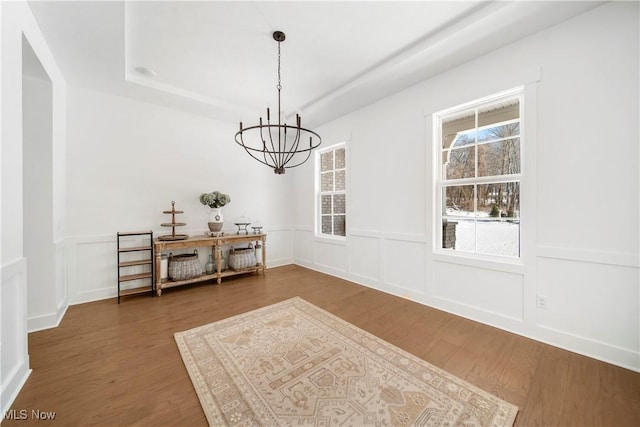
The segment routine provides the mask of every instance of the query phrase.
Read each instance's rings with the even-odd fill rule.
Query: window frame
[[[348,212],[348,206],[349,202],[348,197],[349,176],[348,169],[348,153],[347,142],[343,141],[321,149],[317,149],[315,153],[314,164],[314,177],[315,189],[314,193],[315,207],[314,234],[316,238],[323,239],[327,239],[334,242],[345,242],[348,234],[347,226]],[[339,195],[341,194],[345,195],[345,210],[344,214],[345,220],[345,236],[330,234],[322,233],[322,218],[327,215],[322,213],[322,195]],[[344,190],[321,191],[321,179],[322,175],[321,162],[322,155],[328,152],[334,152],[333,160],[334,166],[331,170],[334,172],[344,170],[345,178],[345,185]],[[344,149],[345,157],[344,168],[335,168],[335,151]],[[333,216],[342,214],[331,213],[332,221],[332,230],[333,228]]]
[[[437,256],[453,257],[457,259],[472,259],[489,261],[501,264],[514,264],[523,265],[523,239],[522,212],[525,172],[525,86],[523,85],[450,108],[433,113],[432,118],[434,181],[434,209],[433,222],[434,232],[433,251]],[[442,139],[442,126],[443,120],[452,115],[480,108],[503,101],[511,100],[517,98],[519,102],[519,115],[518,120],[520,128],[518,138],[519,138],[520,173],[486,176],[478,176],[478,149],[474,148],[474,177],[446,179],[443,177],[444,169]],[[507,183],[516,182],[519,186],[519,207],[518,256],[513,256],[481,253],[477,251],[478,234],[474,232],[475,247],[474,251],[458,251],[443,247],[443,232],[442,228],[443,220],[447,218],[444,207],[445,202],[443,195],[446,188],[455,186],[470,185],[474,186],[474,212],[478,212],[478,199],[477,188],[482,185]],[[478,126],[477,115],[474,130],[479,131],[483,129],[517,121],[513,119],[482,126]],[[509,136],[496,140],[478,143],[477,137],[472,147],[477,147],[486,144],[509,139]],[[476,216],[473,224],[484,221]],[[447,153],[451,153],[452,142]]]

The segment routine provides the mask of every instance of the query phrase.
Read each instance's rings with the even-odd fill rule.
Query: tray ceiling
[[[102,1],[29,1],[32,10],[68,83],[184,109],[226,120],[253,120],[267,108],[276,106],[277,44],[270,35],[275,30],[283,30],[288,37],[282,44],[282,109],[288,113],[301,112],[307,125],[316,126],[476,57],[597,6],[598,2],[483,2],[479,1],[339,2],[288,1],[284,2],[200,1]],[[152,71],[156,76],[148,76],[136,70],[142,66]]]

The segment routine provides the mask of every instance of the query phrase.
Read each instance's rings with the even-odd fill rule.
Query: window
[[[520,209],[522,169],[521,155],[522,147],[521,133],[523,89],[519,89],[435,114],[434,123],[438,143],[437,165],[438,169],[437,190],[437,221],[442,233],[438,242],[440,252],[454,253],[459,252],[501,257],[520,258]]]
[[[341,143],[320,151],[316,152],[316,179],[318,215],[317,225],[318,235],[346,237],[346,143]]]

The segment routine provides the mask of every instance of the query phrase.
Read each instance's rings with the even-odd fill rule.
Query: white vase
[[[211,232],[221,232],[223,225],[223,216],[221,208],[211,208],[208,219],[208,226]]]

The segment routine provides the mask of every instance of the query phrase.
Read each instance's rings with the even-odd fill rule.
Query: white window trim
[[[518,181],[520,185],[520,191],[527,197],[525,182],[525,153],[527,146],[525,139],[526,126],[525,113],[525,100],[526,86],[523,85],[450,108],[432,114],[432,154],[434,179],[433,220],[434,239],[432,243],[433,256],[435,260],[454,262],[461,262],[468,265],[515,272],[520,272],[524,262],[523,236],[526,229],[526,223],[520,225],[520,253],[518,257],[510,257],[469,252],[458,252],[442,248],[442,191],[448,180],[442,180],[441,140],[442,117],[458,112],[475,108],[488,103],[497,102],[501,99],[508,98],[518,95],[520,99],[520,125],[521,167],[520,174],[512,175],[502,175],[498,177],[485,177],[455,180],[455,185],[470,184],[481,184],[480,181],[497,182]],[[521,195],[520,220],[528,215],[523,215],[523,199]]]
[[[350,179],[349,168],[349,153],[347,141],[344,141],[316,150],[314,154],[314,236],[316,240],[323,241],[330,243],[342,245],[346,243],[348,233],[349,203],[349,183]],[[346,222],[345,231],[345,236],[330,235],[322,233],[322,220],[320,196],[320,187],[321,183],[320,178],[321,167],[320,160],[322,154],[331,151],[336,150],[340,148],[345,148],[345,191],[324,192],[323,194],[346,194],[345,218]]]

